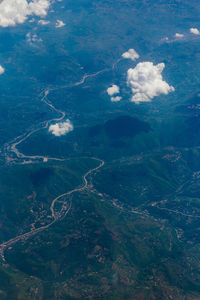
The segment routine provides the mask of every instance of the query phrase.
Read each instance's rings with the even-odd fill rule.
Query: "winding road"
[[[100,162],[98,166],[87,171],[83,176],[83,182],[82,186],[81,186],[58,196],[54,199],[53,200],[50,207],[51,213],[52,221],[46,225],[40,227],[23,234],[17,236],[7,241],[0,244],[0,255],[1,259],[5,262],[5,258],[4,254],[6,249],[19,241],[25,240],[46,229],[47,229],[60,219],[64,218],[63,217],[63,213],[61,213],[55,214],[54,207],[56,202],[62,198],[73,194],[77,192],[81,192],[87,189],[88,187],[88,181],[87,177],[99,169],[103,167],[104,163],[104,161],[100,159],[92,157],[91,159],[93,159]],[[64,216],[66,216],[71,208],[71,204],[66,210],[64,213]]]

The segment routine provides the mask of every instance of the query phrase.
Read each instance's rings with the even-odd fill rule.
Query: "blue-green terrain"
[[[109,0],[65,0],[61,1],[45,0],[25,1],[2,0],[0,4],[0,300],[76,300],[80,299],[109,300],[168,300],[200,300],[200,47],[200,5],[198,0],[157,0]]]

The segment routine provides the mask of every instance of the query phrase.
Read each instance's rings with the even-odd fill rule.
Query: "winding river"
[[[43,128],[47,128],[51,122],[59,122],[63,120],[66,116],[65,112],[56,108],[47,98],[50,92],[60,89],[67,88],[84,84],[87,79],[95,76],[106,71],[105,69],[92,74],[85,74],[81,80],[77,82],[72,85],[67,85],[59,87],[47,89],[42,92],[41,102],[43,102],[49,107],[57,114],[59,114],[59,116],[52,119],[44,121],[37,126],[37,128],[31,130],[17,137],[10,142],[4,145],[4,152],[6,160],[9,162],[11,161],[17,163],[17,162],[24,163],[31,163],[35,160],[37,162],[41,160],[51,160],[64,161],[65,159],[50,157],[45,157],[41,155],[32,156],[30,155],[26,155],[19,151],[17,147],[26,140],[32,135]],[[33,236],[50,227],[57,221],[61,219],[66,216],[69,212],[71,208],[71,203],[67,206],[65,201],[63,201],[63,204],[59,212],[55,212],[55,204],[63,198],[71,195],[77,192],[82,192],[89,188],[88,177],[93,174],[98,170],[103,167],[104,161],[98,158],[94,157],[87,157],[99,162],[98,166],[89,170],[83,175],[82,179],[83,181],[82,185],[58,196],[52,200],[50,207],[51,215],[51,222],[22,234],[19,235],[11,239],[0,244],[0,256],[3,262],[6,262],[5,255],[6,249],[20,241],[24,241]],[[13,155],[15,156],[13,159]]]

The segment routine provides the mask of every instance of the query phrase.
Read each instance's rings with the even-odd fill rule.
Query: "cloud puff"
[[[50,0],[31,0],[33,1],[29,2],[26,0],[3,0],[0,4],[0,26],[2,27],[15,26],[16,24],[20,24],[26,21],[27,17],[31,15],[34,15],[42,17],[46,16],[48,8],[49,8],[50,4]]]
[[[64,122],[58,123],[50,125],[49,128],[49,133],[50,131],[53,135],[57,136],[61,136],[64,135],[73,130],[73,128],[74,128],[72,123],[71,123],[69,119],[68,119]]]
[[[2,75],[5,71],[5,70],[0,64],[0,75]]]
[[[31,12],[31,14],[33,14],[37,16],[46,16],[47,12],[48,9],[50,5],[50,1],[48,0],[33,0],[33,1],[29,3],[29,7]]]
[[[140,57],[138,53],[133,49],[129,49],[128,51],[122,54],[122,57],[126,59],[130,59],[134,61]]]
[[[118,94],[120,90],[118,86],[117,85],[113,85],[107,89],[107,91],[108,95],[113,96],[114,94]]]
[[[169,42],[169,38],[167,37],[162,38],[160,41],[163,42],[167,42],[165,43]]]
[[[176,33],[175,36],[175,38],[183,38],[184,36],[184,34]]]
[[[154,66],[152,62],[140,62],[142,63],[138,63],[134,69],[130,68],[127,73],[127,82],[128,86],[130,86],[132,91],[134,95],[132,96],[131,101],[136,103],[145,102],[149,102],[153,97],[161,95],[159,94],[163,94],[167,95],[170,92],[174,91],[174,87],[173,86],[169,86],[168,83],[163,80],[162,76],[162,72],[166,64],[162,63],[155,65]]]
[[[58,28],[60,28],[66,25],[63,21],[59,20],[57,20],[56,25],[55,27]]]
[[[34,43],[42,42],[42,39],[40,38],[38,38],[37,34],[31,34],[30,32],[26,34],[27,42],[31,44],[36,44]]]
[[[190,33],[197,35],[199,35],[200,33],[200,31],[196,28],[190,28]]]
[[[39,19],[38,24],[42,25],[46,25],[50,23],[49,21],[45,20],[40,20]]]
[[[117,97],[111,97],[111,101],[114,102],[118,102],[123,98],[119,96],[115,96]]]

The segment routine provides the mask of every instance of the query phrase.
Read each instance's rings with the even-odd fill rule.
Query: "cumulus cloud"
[[[50,5],[50,1],[48,0],[33,0],[33,1],[29,3],[29,7],[31,12],[31,14],[33,14],[37,16],[46,16],[47,12],[48,9]]]
[[[0,64],[0,75],[2,75],[5,71],[5,70]]]
[[[183,38],[184,36],[184,34],[176,33],[175,36],[175,38]]]
[[[200,31],[196,28],[190,28],[190,33],[197,35],[199,35],[200,33]]]
[[[46,25],[50,23],[50,22],[46,20],[42,20],[42,19],[38,21],[38,24],[41,25]]]
[[[117,97],[111,97],[111,101],[114,102],[118,102],[123,98],[119,96],[115,96]]]
[[[48,8],[49,8],[50,4],[50,0],[31,0],[33,1],[29,2],[26,0],[3,0],[0,4],[0,26],[2,27],[15,26],[16,24],[20,24],[26,21],[27,17],[31,15],[34,15],[42,17],[46,16]]]
[[[165,37],[161,40],[165,41],[169,41],[169,38],[167,37]]]
[[[162,63],[155,65],[154,66],[152,62],[142,62],[137,64],[135,68],[130,68],[127,73],[127,82],[128,86],[130,86],[133,93],[133,95],[131,99],[131,101],[136,103],[145,102],[149,102],[153,97],[161,95],[159,94],[163,94],[167,95],[170,92],[174,91],[174,87],[173,86],[169,86],[169,84],[163,80],[162,76],[162,72],[166,64]]]
[[[42,39],[40,38],[38,38],[37,34],[31,34],[30,32],[26,34],[27,42],[31,44],[34,44],[38,42],[42,42]]]
[[[64,122],[58,123],[50,125],[49,128],[49,133],[50,131],[53,135],[57,136],[61,136],[64,135],[73,130],[73,128],[74,128],[72,123],[71,123],[69,119],[68,119]]]
[[[109,96],[113,96],[114,94],[118,94],[120,90],[118,86],[113,84],[112,86],[107,89],[107,92]]]
[[[62,20],[57,20],[56,25],[55,27],[58,28],[60,28],[66,25]]]
[[[123,53],[122,56],[122,57],[126,59],[130,59],[134,61],[140,57],[138,53],[133,49],[129,49],[128,51]]]

